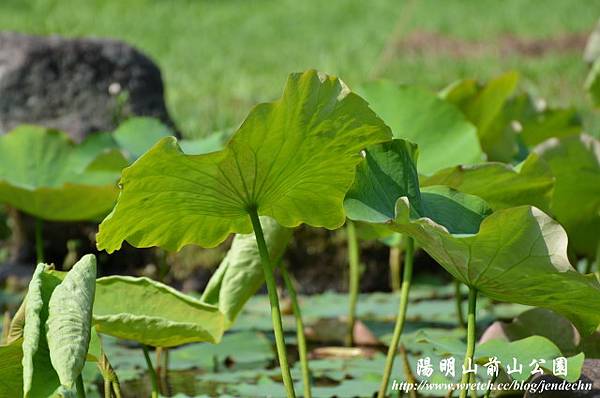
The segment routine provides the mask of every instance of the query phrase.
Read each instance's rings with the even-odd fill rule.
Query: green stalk
[[[104,398],[110,398],[112,397],[111,382],[109,379],[104,379]]]
[[[273,326],[279,362],[282,374],[283,381],[285,386],[288,398],[295,398],[295,393],[292,379],[288,363],[281,316],[276,284],[268,251],[259,217],[256,208],[248,210],[253,227],[262,264],[270,302]]]
[[[148,371],[152,384],[152,391],[151,398],[158,398],[159,395],[157,375],[152,364],[150,357],[148,348],[146,345],[142,345],[144,355],[147,365]]]
[[[466,325],[465,323],[462,305],[462,300],[461,285],[460,281],[459,281],[455,279],[454,281],[455,287],[455,295],[456,311],[458,324],[461,329],[466,329]]]
[[[492,387],[496,381],[497,375],[493,375],[490,381],[490,388],[487,389],[483,398],[490,398],[491,396],[492,391]]]
[[[98,367],[104,380],[105,398],[111,398],[111,388],[117,398],[121,398],[120,384],[119,383],[118,378],[108,359],[108,358],[103,351],[97,364]]]
[[[401,285],[401,251],[400,247],[396,246],[391,246],[389,250],[389,259],[390,273],[391,287],[394,292],[400,291]]]
[[[312,398],[310,377],[310,373],[307,355],[307,348],[301,311],[297,298],[296,291],[287,271],[287,267],[282,262],[280,268],[283,279],[291,301],[293,311],[296,321],[296,327],[299,357],[300,361],[303,380],[304,394],[304,398]]]
[[[120,385],[118,380],[116,380],[111,382],[114,394],[115,393],[115,398],[122,398],[121,390],[120,389]]]
[[[464,362],[464,367],[466,370],[468,366],[473,364],[473,358],[475,349],[476,329],[476,307],[477,291],[474,287],[469,287],[468,304],[467,327],[467,347]],[[461,384],[465,385],[469,383],[471,373],[463,373],[461,380]],[[460,398],[466,398],[467,396],[468,389],[465,388],[460,391]]]
[[[76,389],[78,398],[86,398],[85,389],[81,373],[76,380]]]
[[[35,238],[36,256],[36,260],[38,264],[44,262],[44,252],[43,229],[43,221],[37,217],[35,220]]]
[[[346,338],[346,346],[353,346],[353,334],[356,317],[356,308],[358,299],[360,279],[359,252],[358,238],[357,238],[355,225],[352,221],[348,220],[346,229],[347,231],[348,250],[349,264],[349,305],[348,326]]]
[[[392,339],[388,351],[385,366],[379,391],[377,397],[381,398],[385,397],[394,362],[395,356],[397,352],[400,339],[404,326],[413,269],[414,247],[414,239],[407,236],[404,263],[403,278],[401,288],[401,292],[398,315],[396,321]]]

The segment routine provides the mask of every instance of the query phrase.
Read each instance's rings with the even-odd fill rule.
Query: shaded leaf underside
[[[170,347],[192,342],[219,342],[224,331],[225,319],[217,307],[203,303],[168,286],[144,277],[138,278],[122,276],[111,276],[97,279],[94,307],[93,322],[98,332],[158,347]]]

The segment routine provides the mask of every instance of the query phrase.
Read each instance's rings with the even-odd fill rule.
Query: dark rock
[[[0,133],[6,133],[18,125],[26,123],[43,125],[68,132],[78,142],[88,134],[97,131],[113,131],[120,119],[135,115],[151,116],[159,119],[169,126],[174,127],[165,105],[163,85],[160,70],[150,58],[134,48],[119,41],[104,39],[69,39],[56,36],[42,37],[3,32],[0,36]]]
[[[545,391],[536,393],[528,392],[524,395],[524,398],[600,398],[600,359],[585,359],[580,379],[573,384],[581,383],[583,385],[591,383],[592,386],[591,390],[581,389],[575,391],[559,390],[560,387],[565,381],[552,375],[545,375],[534,378],[531,383],[537,386],[539,390],[543,384]]]

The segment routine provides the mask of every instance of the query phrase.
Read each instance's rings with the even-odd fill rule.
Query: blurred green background
[[[216,1],[186,0],[1,0],[0,5],[0,29],[39,34],[111,37],[124,40],[149,54],[162,68],[169,110],[186,137],[196,137],[239,124],[253,104],[278,97],[288,73],[313,68],[338,75],[352,87],[375,78],[385,78],[401,83],[417,83],[437,90],[457,78],[471,77],[486,79],[507,69],[514,69],[522,73],[521,88],[543,97],[552,105],[574,105],[582,112],[587,127],[594,132],[600,124],[582,88],[587,69],[581,57],[586,38],[600,15],[600,0],[573,1],[567,0],[528,1],[524,0],[346,0],[342,1],[294,0],[238,0]]]

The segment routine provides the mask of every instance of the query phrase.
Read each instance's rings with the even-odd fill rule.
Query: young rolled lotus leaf
[[[600,195],[600,141],[588,135],[583,134],[559,139],[551,139],[539,145],[534,150],[540,157],[548,163],[556,179],[554,193],[551,205],[551,212],[565,228],[569,236],[570,249],[577,253],[592,259],[596,257],[600,246]]]
[[[61,284],[56,287],[50,298],[48,309],[48,318],[46,322],[47,338],[51,362],[58,375],[61,385],[68,390],[73,390],[76,380],[80,375],[86,360],[90,341],[92,310],[95,292],[96,270],[96,259],[94,255],[89,254],[82,257],[67,274]]]
[[[355,220],[385,224],[396,231],[408,234],[416,239],[424,250],[457,279],[493,299],[548,308],[566,316],[585,334],[592,333],[600,323],[600,285],[595,277],[581,275],[572,268],[566,256],[567,236],[563,228],[550,217],[535,207],[523,206],[500,210],[486,217],[483,206],[473,197],[463,202],[462,208],[469,214],[469,210],[473,213],[469,224],[463,221],[459,229],[454,217],[465,218],[452,209],[453,204],[449,201],[432,206],[430,198],[423,198],[425,190],[421,193],[421,201],[414,190],[401,193],[402,188],[418,186],[418,181],[405,181],[397,176],[411,176],[401,170],[416,167],[411,164],[393,167],[390,163],[394,160],[410,160],[411,156],[390,154],[391,149],[400,150],[404,147],[398,146],[383,152],[379,160],[374,156],[370,163],[369,158],[358,167],[356,182],[348,193],[345,203],[348,217]],[[436,189],[437,199],[450,196]],[[365,189],[366,184],[379,186],[379,190]]]
[[[461,164],[470,164],[477,163],[483,160],[483,155],[478,139],[476,127],[466,119],[462,112],[453,104],[440,98],[433,93],[416,87],[396,85],[390,82],[381,81],[369,84],[362,88],[361,93],[373,108],[386,122],[392,129],[395,138],[403,138],[418,144],[422,154],[419,166],[419,171],[424,174],[429,175],[441,169]]]
[[[97,332],[136,341],[143,344],[158,347],[170,347],[193,342],[204,342],[218,343],[224,333],[225,318],[218,308],[181,293],[168,286],[144,277],[110,276],[97,279],[94,305],[93,322]]]
[[[483,199],[495,210],[522,205],[533,205],[549,213],[554,184],[554,176],[548,165],[535,154],[531,154],[517,167],[513,167],[507,164],[496,162],[492,162],[470,166],[458,166],[442,170],[429,177],[420,177],[420,183],[421,187],[436,185],[444,185],[468,194],[475,195]]]
[[[354,168],[360,160],[359,151],[367,146],[390,139],[390,129],[370,110],[366,102],[350,91],[337,79],[312,71],[290,76],[281,99],[272,103],[261,104],[254,108],[236,133],[222,151],[196,156],[184,155],[173,137],[164,138],[132,165],[124,170],[121,180],[122,191],[113,212],[102,222],[97,238],[99,248],[111,252],[120,248],[124,240],[137,247],[159,246],[176,251],[188,243],[211,248],[220,243],[232,232],[249,233],[253,230],[248,213],[253,209],[260,215],[269,215],[286,227],[295,227],[301,223],[333,229],[344,223],[343,198],[354,177]]]
[[[59,221],[70,221],[98,219],[107,213],[112,207],[118,192],[116,184],[121,170],[128,163],[116,149],[111,137],[106,134],[95,134],[80,144],[74,144],[65,133],[40,127],[30,126],[22,126],[0,137],[0,201],[43,219]]]
[[[23,395],[23,375],[22,360],[23,356],[22,345],[22,339],[18,339],[7,345],[0,345],[0,396],[5,397],[18,397]]]
[[[33,274],[25,300],[25,324],[23,334],[23,343],[22,347],[23,355],[23,395],[27,398],[46,397],[52,394],[60,385],[58,376],[51,363],[45,325],[48,315],[48,305],[53,291],[61,282],[64,275],[53,271],[49,265],[39,264]]]
[[[470,121],[476,126],[480,142],[484,152],[488,155],[488,160],[495,161],[510,162],[517,153],[516,132],[510,128],[505,109],[507,102],[515,91],[519,78],[518,74],[514,72],[507,72],[490,80],[484,85],[479,85],[475,80],[463,80],[455,83],[443,90],[440,96],[459,107]]]
[[[204,302],[218,306],[219,310],[226,316],[229,325],[233,323],[245,304],[265,282],[260,256],[254,234],[239,234],[234,237],[231,247],[223,260],[209,281],[201,298]],[[273,264],[282,256],[292,234],[292,230],[281,226],[270,217],[261,217],[261,225],[263,226],[265,238]]]

